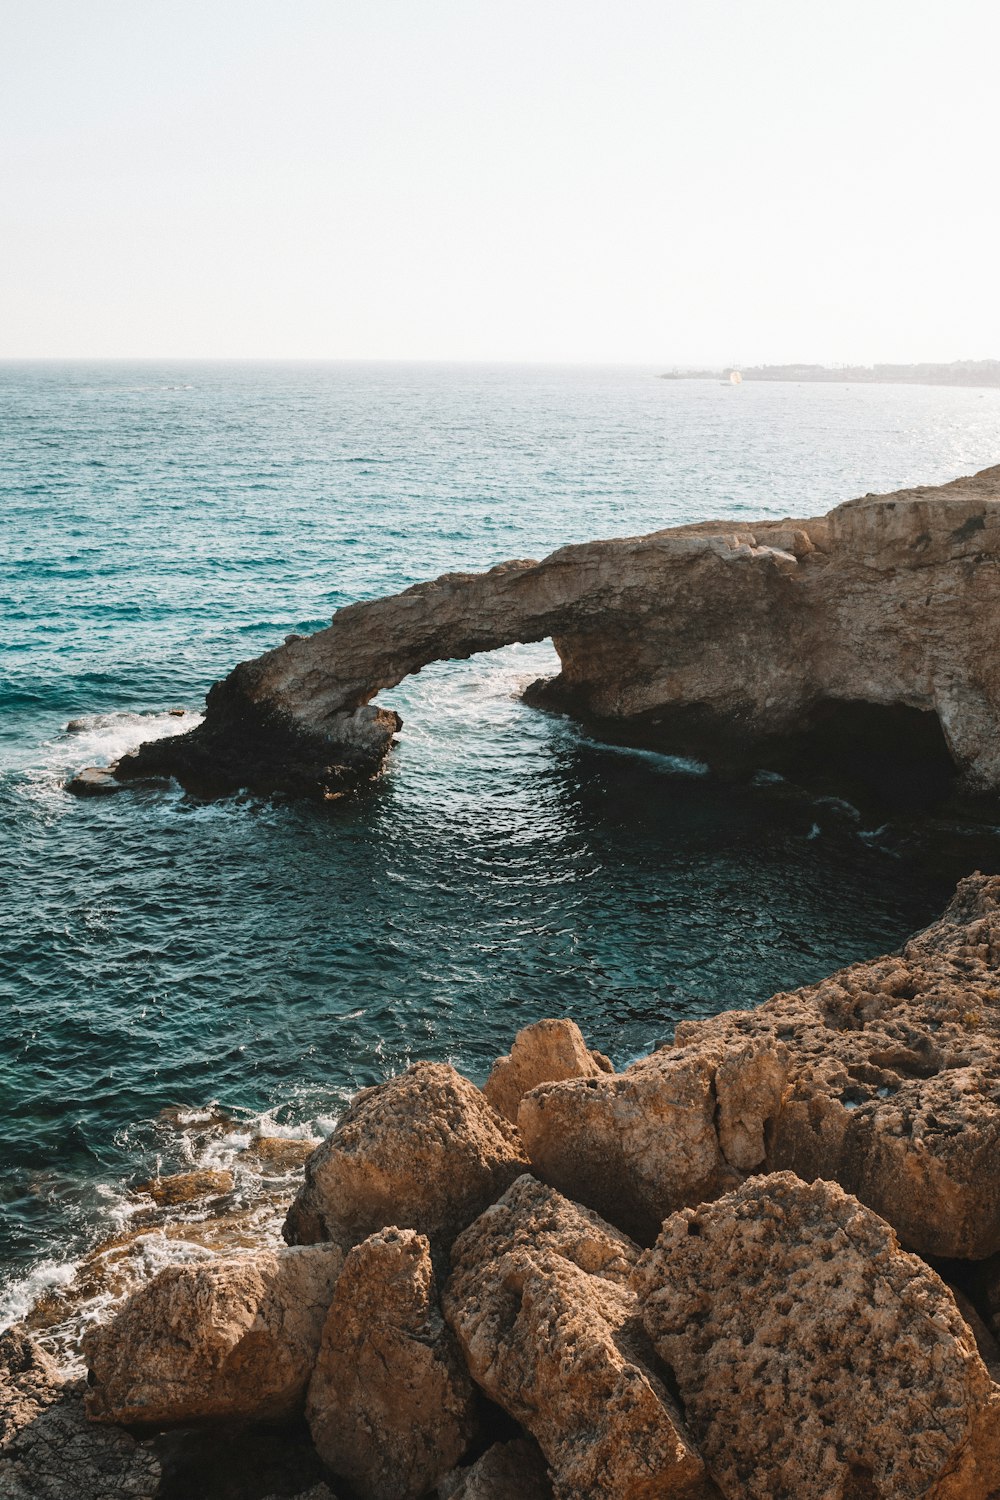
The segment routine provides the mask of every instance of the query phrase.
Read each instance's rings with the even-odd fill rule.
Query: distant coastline
[[[852,365],[827,367],[819,364],[788,364],[745,367],[728,366],[715,369],[688,369],[665,372],[659,377],[665,379],[727,379],[737,371],[744,381],[778,381],[856,383],[897,383],[970,387],[1000,387],[1000,360],[964,360],[944,363]]]

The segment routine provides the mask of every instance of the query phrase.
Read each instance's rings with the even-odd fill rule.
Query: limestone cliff
[[[378,772],[401,722],[371,702],[375,695],[432,662],[552,637],[562,665],[558,677],[529,689],[529,701],[571,712],[617,738],[704,757],[714,764],[787,765],[819,753],[854,765],[895,768],[898,756],[937,774],[955,773],[968,790],[991,791],[1000,786],[1000,466],[943,486],[861,497],[815,519],[757,523],[711,522],[562,548],[541,562],[510,560],[483,574],[453,573],[392,596],[342,608],[328,628],[243,663],[209,691],[205,721],[187,735],[145,744],[116,768],[120,779],[170,774],[195,791],[224,791],[238,787],[331,797]]]

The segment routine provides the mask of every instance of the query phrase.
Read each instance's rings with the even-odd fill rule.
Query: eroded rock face
[[[418,1063],[401,1075],[359,1094],[328,1139],[305,1162],[305,1183],[289,1211],[283,1234],[291,1243],[337,1242],[347,1248],[388,1225],[414,1229],[430,1238],[435,1250],[446,1250],[457,1233],[502,1192],[527,1164],[516,1130],[492,1109],[481,1091],[446,1064]]]
[[[445,1291],[444,1308],[475,1381],[535,1437],[549,1467],[557,1497],[588,1495],[593,1500],[630,1500],[707,1495],[703,1465],[678,1412],[656,1372],[628,1279],[639,1248],[596,1216],[525,1175],[460,1237],[453,1248],[454,1269]]]
[[[738,1184],[747,1171],[764,1163],[764,1129],[778,1111],[786,1077],[786,1050],[768,1034],[739,1040],[731,1050],[718,1046],[664,1048],[619,1073],[538,1086],[521,1100],[517,1122],[535,1173],[573,1199],[590,1206],[648,1244],[666,1216],[682,1205],[714,1197]]]
[[[562,548],[543,561],[506,562],[484,574],[454,573],[396,595],[340,609],[329,627],[241,664],[209,693],[205,721],[187,734],[146,744],[114,768],[119,779],[171,774],[196,791],[250,789],[332,797],[378,771],[401,721],[369,701],[431,661],[460,658],[516,642],[553,638],[563,669],[553,683],[536,685],[531,700],[571,711],[632,741],[724,762],[792,764],[821,756],[844,759],[870,771],[882,759],[885,783],[898,782],[901,759],[953,765],[972,789],[1000,786],[1000,617],[996,604],[995,567],[1000,545],[1000,466],[938,488],[924,487],[850,501],[818,519],[755,523],[715,522]]]
[[[941,920],[907,942],[901,954],[854,965],[813,986],[773,998],[757,1009],[678,1024],[675,1041],[617,1075],[540,1085],[523,1096],[517,1121],[535,1173],[564,1193],[593,1207],[647,1244],[665,1216],[679,1207],[718,1197],[754,1171],[794,1170],[801,1178],[835,1180],[890,1222],[909,1248],[937,1257],[979,1259],[1000,1251],[1000,878],[977,875],[965,880]]]
[[[337,1247],[325,1245],[259,1253],[251,1258],[223,1258],[168,1268],[131,1296],[112,1321],[91,1331],[82,1342],[88,1369],[87,1414],[98,1421],[156,1426],[223,1418],[274,1420],[288,1416],[301,1406],[344,1255]]]
[[[373,1235],[348,1253],[327,1318],[307,1399],[307,1416],[318,1453],[332,1471],[345,1477],[363,1500],[417,1500],[462,1458],[477,1434],[475,1391],[450,1330],[445,1326],[438,1305],[428,1239],[411,1230],[388,1228]]]
[[[482,1090],[495,1110],[513,1123],[517,1123],[518,1109],[522,1096],[540,1083],[578,1077],[599,1076],[611,1069],[605,1058],[600,1060],[587,1047],[579,1027],[570,1019],[545,1019],[523,1028],[515,1038],[509,1054],[497,1059]]]
[[[158,1495],[162,1469],[155,1453],[124,1432],[91,1426],[84,1416],[82,1389],[63,1382],[53,1362],[21,1331],[11,1330],[0,1335],[0,1500],[146,1500]]]
[[[438,1500],[550,1500],[552,1493],[543,1456],[535,1443],[525,1439],[516,1439],[510,1442],[494,1444],[470,1467],[453,1471],[437,1483]]]
[[[676,1039],[686,1052],[726,1050],[734,1059],[747,1041],[783,1048],[788,1056],[788,1088],[767,1130],[766,1167],[837,1181],[890,1222],[908,1247],[935,1256],[980,1259],[1000,1249],[1000,878],[978,875],[963,881],[942,919],[909,941],[899,955],[854,965],[811,987],[773,998],[754,1012],[730,1012],[703,1022],[685,1022],[677,1027]]]
[[[984,1500],[1000,1485],[1000,1398],[947,1288],[922,1260],[901,1251],[891,1228],[833,1183],[805,1184],[788,1172],[752,1179],[718,1202],[680,1211],[666,1222],[655,1247],[643,1256],[635,1277],[644,1323],[653,1343],[676,1377],[690,1423],[714,1478],[728,1500],[845,1500],[855,1496]]]

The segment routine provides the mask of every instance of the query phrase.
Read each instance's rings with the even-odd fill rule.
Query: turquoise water
[[[519,1026],[542,1015],[573,1013],[592,1042],[622,1062],[669,1033],[675,1019],[748,1004],[898,943],[939,909],[955,879],[978,864],[1000,867],[994,830],[943,825],[868,827],[852,807],[772,780],[726,788],[695,766],[594,744],[567,722],[526,709],[516,692],[555,660],[547,643],[431,668],[380,700],[400,710],[406,726],[386,777],[371,794],[333,812],[238,799],[205,806],[172,791],[77,802],[62,789],[67,772],[194,720],[210,682],[293,631],[318,629],[338,606],[453,569],[542,554],[567,541],[646,530],[703,517],[809,515],[860,492],[948,479],[1000,459],[1000,391],[664,382],[651,371],[396,366],[0,366],[0,879],[0,1099],[3,1111],[0,1264],[12,1317],[30,1288],[121,1220],[124,1188],[153,1169],[184,1165],[184,1146],[156,1121],[164,1106],[218,1103],[238,1119],[288,1131],[325,1129],[350,1092],[422,1057],[447,1058],[479,1079]]]

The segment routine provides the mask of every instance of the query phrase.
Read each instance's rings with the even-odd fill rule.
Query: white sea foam
[[[62,767],[110,764],[142,743],[188,732],[202,722],[203,715],[185,709],[142,713],[125,711],[86,715],[69,721],[59,739],[47,743],[48,759]]]

